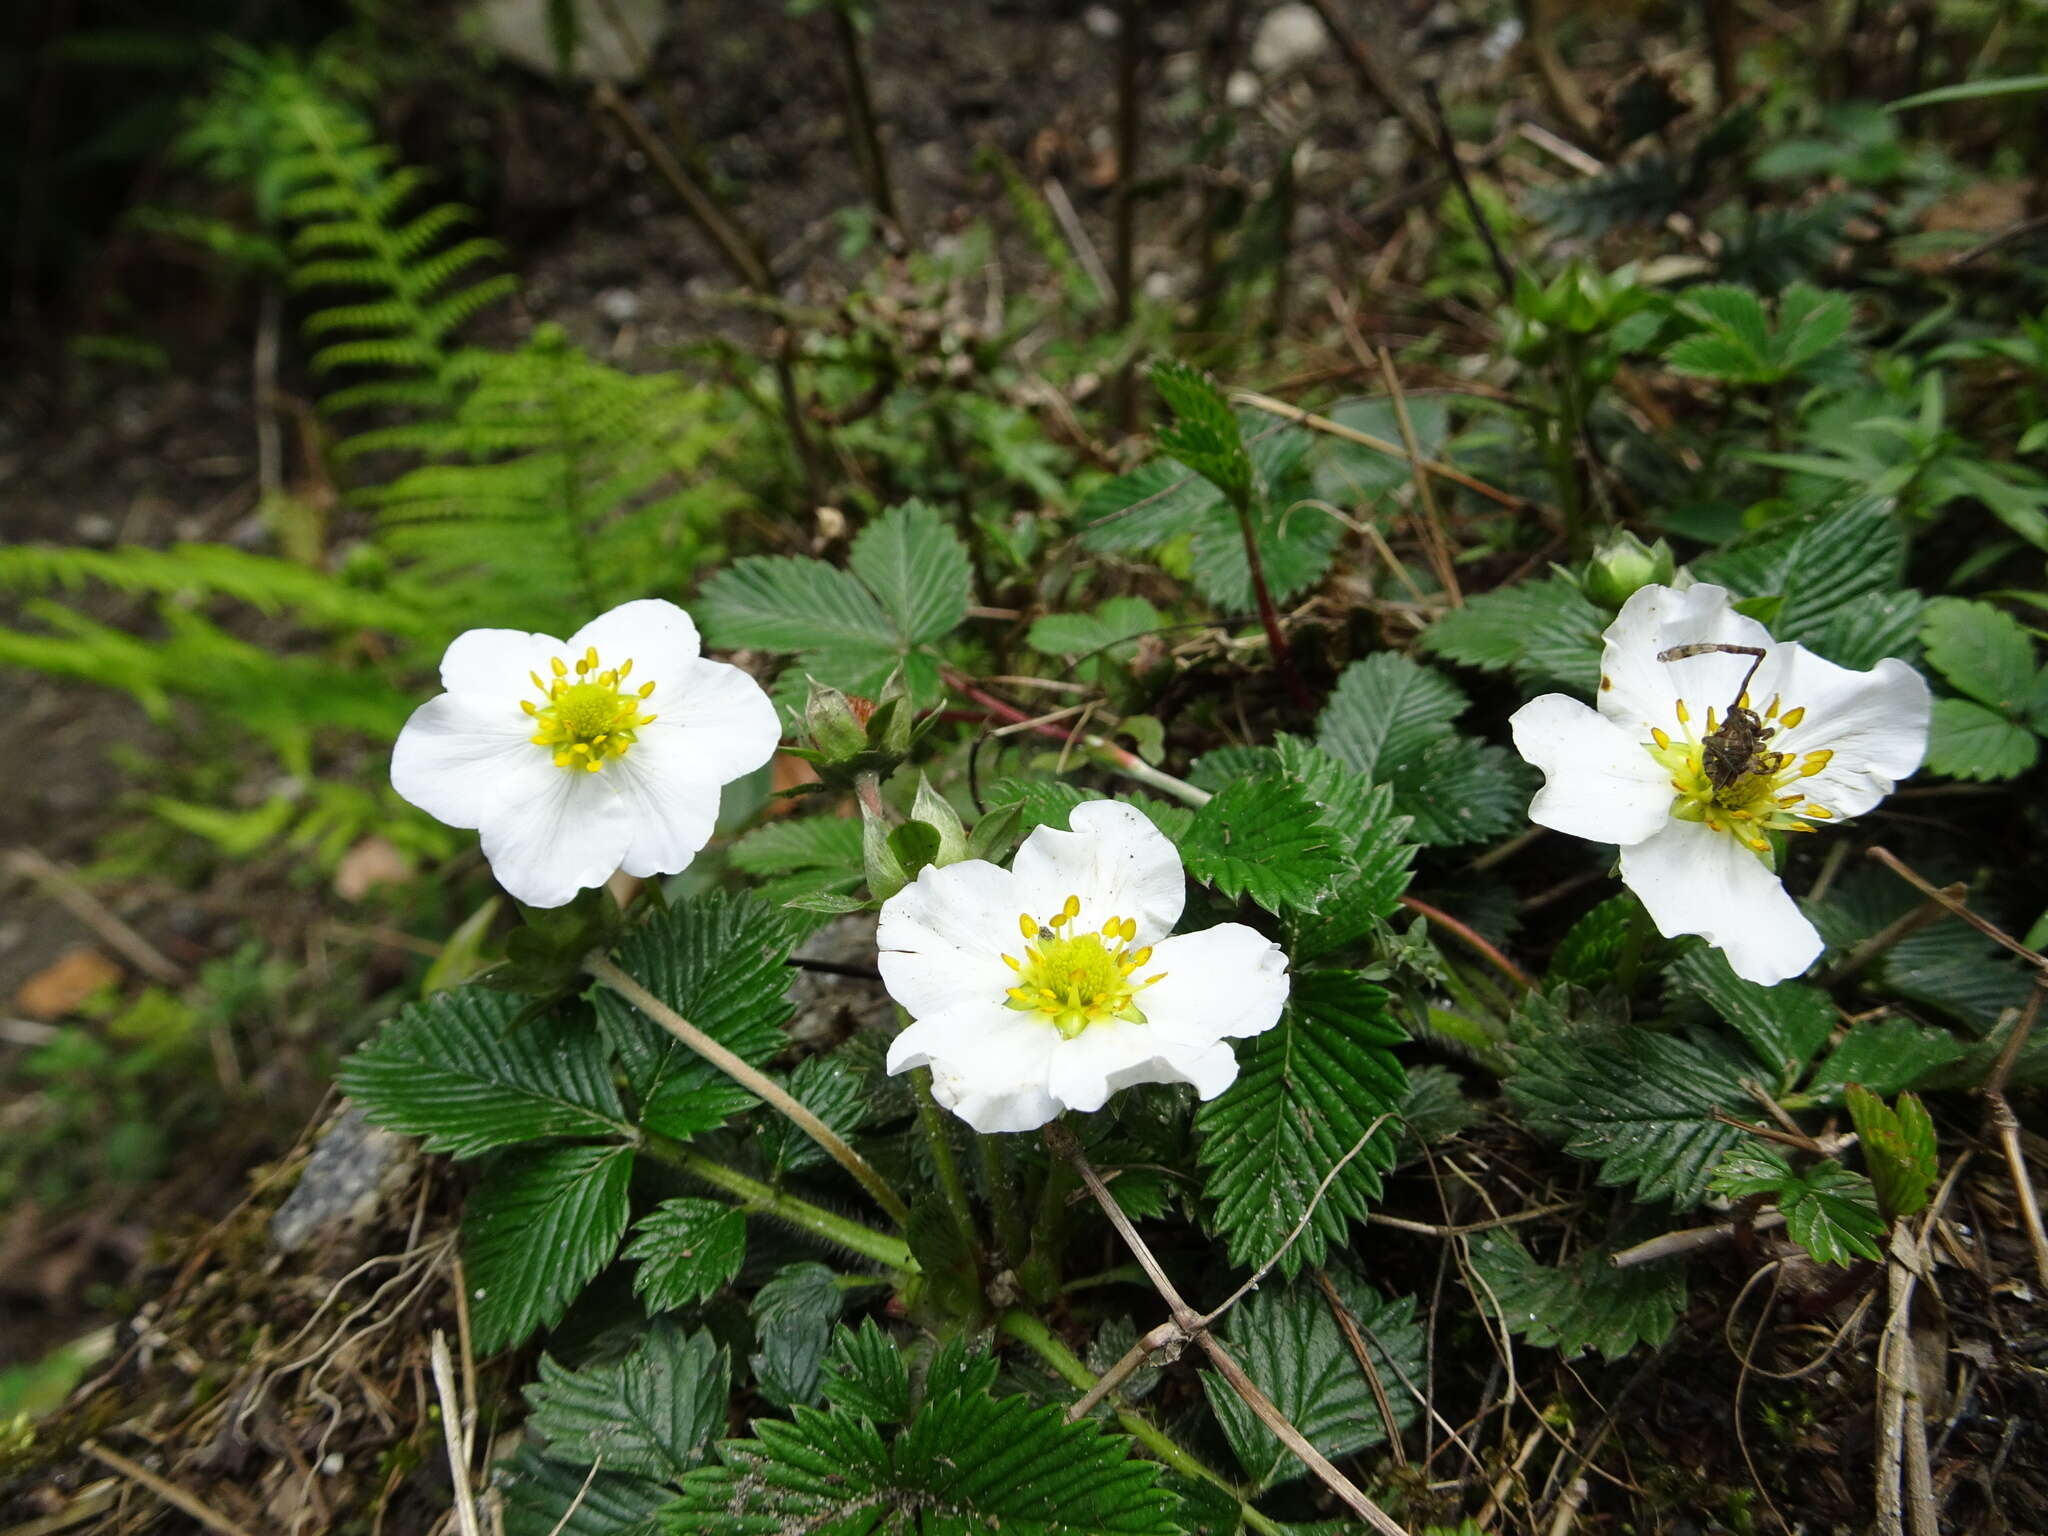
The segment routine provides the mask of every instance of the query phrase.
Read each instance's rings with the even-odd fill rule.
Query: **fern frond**
[[[324,573],[292,562],[256,555],[224,545],[192,543],[161,550],[131,547],[105,551],[74,547],[30,544],[0,548],[0,587],[18,591],[58,590],[75,591],[99,584],[126,593],[192,599],[218,596],[243,603],[265,614],[289,613],[306,624],[329,629],[377,628],[399,633],[418,633],[422,623],[419,613],[402,603],[342,583]]]

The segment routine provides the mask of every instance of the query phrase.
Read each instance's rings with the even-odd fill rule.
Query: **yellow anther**
[[[1765,713],[1765,719],[1777,718],[1781,702],[1781,696],[1774,694],[1770,704]]]
[[[566,678],[568,669],[562,658],[556,657],[551,660],[551,670],[556,678]]]
[[[1070,894],[1066,899],[1062,909],[1062,915],[1071,920],[1079,915],[1081,904],[1077,894]]]
[[[617,670],[616,677],[622,681],[631,674],[634,663],[629,657]]]
[[[1759,852],[1768,852],[1770,845],[1767,839],[1761,837],[1757,837],[1749,840],[1748,846],[1753,850]]]
[[[1799,774],[1803,777],[1810,777],[1819,773],[1827,767],[1832,757],[1832,750],[1819,750],[1807,754],[1800,763]]]
[[[1657,746],[1660,750],[1668,750],[1671,745],[1671,737],[1660,728],[1652,728],[1652,734]]]
[[[656,688],[656,684],[650,681],[640,686],[637,692],[637,696],[643,699],[650,697]]]
[[[1689,724],[1691,718],[1687,704],[1681,698],[1676,705],[1676,717],[1682,725]]]
[[[1745,690],[1739,697],[1736,703],[1736,707],[1744,709],[1751,709],[1751,699],[1749,693]]]
[[[521,708],[523,712],[530,716],[537,716],[539,712],[538,707],[530,701],[526,700],[521,700]]]
[[[1777,797],[1777,804],[1783,807],[1789,807],[1798,805],[1804,797],[1798,791],[1793,793]]]
[[[1714,708],[1710,705],[1707,711],[1705,724],[1706,728],[1706,735],[1713,736],[1717,728]]]
[[[1804,706],[1785,711],[1781,722],[1784,728],[1789,729],[1795,728],[1802,722],[1806,711]]]
[[[1029,913],[1019,914],[1018,923],[1020,933],[1027,939],[1035,939],[1038,934],[1038,926]]]
[[[1832,819],[1834,814],[1831,810],[1816,803],[1808,803],[1803,809],[1804,814],[1817,819]]]
[[[1013,971],[1021,971],[1022,967],[1020,961],[1004,952],[1001,957],[1005,964],[1009,966]]]

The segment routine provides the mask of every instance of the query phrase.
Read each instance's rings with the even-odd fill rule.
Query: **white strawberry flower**
[[[981,1132],[1036,1129],[1066,1110],[1095,1111],[1118,1089],[1145,1083],[1189,1083],[1207,1100],[1233,1083],[1239,1068],[1227,1038],[1259,1035],[1278,1021],[1290,988],[1284,953],[1256,930],[1235,922],[1169,938],[1184,906],[1186,881],[1176,848],[1140,811],[1106,799],[1076,806],[1065,831],[1041,825],[1024,841],[1008,870],[981,859],[928,867],[882,907],[877,937],[884,984],[914,1020],[893,1042],[886,1063],[892,1074],[929,1065],[935,1099]]]
[[[1597,711],[1565,695],[1545,695],[1524,706],[1510,721],[1516,748],[1546,775],[1528,813],[1537,824],[1620,848],[1620,873],[1666,938],[1696,933],[1723,950],[1736,974],[1765,986],[1801,974],[1823,950],[1822,938],[1786,893],[1775,871],[1773,833],[1796,834],[1869,811],[1920,765],[1926,748],[1931,706],[1926,681],[1906,662],[1889,658],[1867,673],[1836,666],[1795,643],[1775,644],[1763,625],[1732,610],[1726,590],[1707,584],[1679,590],[1653,584],[1634,592],[1605,634]]]
[[[756,681],[733,665],[704,659],[692,618],[673,603],[651,598],[625,603],[590,622],[567,640],[509,629],[472,629],[450,643],[440,667],[445,692],[419,707],[402,730],[393,751],[392,784],[401,796],[448,825],[479,830],[484,854],[504,889],[530,907],[557,907],[621,869],[634,876],[669,874],[684,869],[712,835],[722,786],[761,767],[773,755],[782,729],[774,705]]]

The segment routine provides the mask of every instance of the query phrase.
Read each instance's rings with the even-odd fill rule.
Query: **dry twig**
[[[80,1446],[84,1452],[188,1515],[220,1536],[249,1536],[244,1528],[224,1516],[189,1491],[157,1475],[141,1465],[93,1440],[87,1440]]]

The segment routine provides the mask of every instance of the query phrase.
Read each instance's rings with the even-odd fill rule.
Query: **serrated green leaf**
[[[733,865],[758,878],[757,894],[764,902],[779,906],[815,897],[847,898],[853,908],[861,905],[846,894],[863,878],[860,821],[832,816],[803,816],[768,822],[736,841],[728,852]]]
[[[2040,676],[2032,640],[2012,616],[1987,603],[1941,598],[1927,604],[1921,630],[1928,660],[1955,688],[1996,712],[2015,717],[2027,706]]]
[[[971,597],[971,565],[968,551],[941,515],[922,501],[911,500],[886,511],[857,536],[848,555],[850,568],[875,596],[908,650],[911,645],[935,641],[950,633],[964,619]]]
[[[711,644],[722,649],[756,647],[782,651],[804,651],[831,646],[864,646],[892,652],[897,646],[897,630],[873,594],[856,577],[821,560],[791,556],[751,556],[735,562],[706,581],[693,609]]]
[[[1310,588],[1328,571],[1342,537],[1342,526],[1320,508],[1309,504],[1261,505],[1254,508],[1249,518],[1268,590],[1276,602],[1286,602]],[[1197,591],[1218,609],[1247,614],[1255,604],[1256,594],[1241,527],[1235,516],[1224,514],[1206,520],[1196,528],[1190,551],[1190,573]]]
[[[373,1125],[424,1138],[425,1150],[462,1157],[548,1136],[627,1135],[631,1130],[609,1073],[602,1042],[585,1021],[542,1019],[513,1027],[527,999],[480,987],[466,987],[406,1008],[340,1069],[339,1083]]]
[[[755,1295],[752,1305],[758,1351],[750,1357],[757,1384],[765,1396],[784,1405],[812,1403],[818,1397],[825,1354],[845,1299],[831,1270],[821,1263],[805,1262],[783,1266]]]
[[[1234,899],[1246,895],[1269,912],[1314,911],[1345,867],[1344,856],[1320,809],[1300,782],[1277,774],[1235,781],[1197,810],[1180,847],[1190,875]]]
[[[1195,1125],[1206,1190],[1233,1263],[1256,1267],[1271,1256],[1310,1209],[1318,1187],[1379,1116],[1397,1111],[1406,1093],[1406,1076],[1390,1048],[1407,1038],[1389,1010],[1387,993],[1350,971],[1311,971],[1296,974],[1288,1006],[1277,1026],[1239,1047],[1240,1075],[1236,1083],[1198,1109]],[[1321,1258],[1380,1193],[1380,1173],[1392,1163],[1397,1128],[1390,1118],[1333,1181],[1279,1267],[1290,1276]]]
[[[1711,1117],[1715,1108],[1741,1112],[1755,1105],[1741,1081],[1761,1074],[1759,1065],[1714,1041],[1695,1042],[1636,1029],[1618,1030],[1593,1027],[1519,1046],[1514,1071],[1503,1086],[1533,1132],[1559,1140],[1571,1154],[1599,1163],[1601,1185],[1633,1184],[1643,1200],[1670,1199],[1682,1210],[1699,1203],[1722,1156],[1740,1140],[1742,1132]]]
[[[1828,1158],[1798,1172],[1773,1146],[1747,1141],[1730,1151],[1711,1183],[1715,1191],[1736,1198],[1770,1196],[1786,1216],[1786,1232],[1819,1262],[1844,1266],[1856,1258],[1880,1261],[1885,1228],[1871,1181]]]
[[[872,1317],[865,1317],[857,1331],[841,1325],[837,1328],[822,1370],[822,1391],[827,1404],[836,1412],[865,1418],[879,1427],[904,1422],[912,1415],[910,1372],[902,1345],[882,1330]]]
[[[1820,1095],[1856,1082],[1876,1093],[1890,1095],[1915,1084],[1929,1074],[1966,1056],[1968,1048],[1947,1030],[1918,1024],[1905,1018],[1889,1018],[1854,1025],[1818,1068],[1807,1090]]]
[[[1636,896],[1624,891],[1601,902],[1576,921],[1554,951],[1545,978],[1547,985],[1563,984],[1592,989],[1614,980],[1619,962],[1628,945],[1632,932],[1639,931],[1655,936]]]
[[[651,1313],[661,1313],[707,1300],[735,1277],[745,1256],[746,1228],[742,1211],[704,1198],[682,1197],[664,1201],[640,1220],[623,1256],[639,1262],[633,1287]]]
[[[628,1220],[628,1184],[634,1156],[629,1146],[523,1147],[502,1155],[468,1199],[462,1226],[477,1348],[487,1354],[523,1342],[536,1328],[556,1324],[578,1293],[612,1259]]]
[[[1943,698],[1934,702],[1926,767],[1949,778],[1990,782],[2015,777],[2033,767],[2039,757],[2040,739],[2026,728],[1981,705],[1968,700]]]
[[[1399,654],[1384,651],[1351,664],[1340,677],[1318,720],[1318,746],[1371,781],[1385,781],[1396,766],[1417,760],[1428,746],[1451,735],[1451,724],[1469,705],[1460,688],[1442,675]]]
[[[1101,603],[1092,614],[1058,614],[1044,616],[1034,622],[1027,637],[1031,647],[1047,655],[1100,656],[1113,661],[1126,662],[1136,653],[1138,637],[1158,630],[1166,620],[1151,603],[1137,597],[1116,597]]]
[[[1415,845],[1407,840],[1408,819],[1395,813],[1392,789],[1374,784],[1324,751],[1296,737],[1281,735],[1271,758],[1281,770],[1300,781],[1338,838],[1348,863],[1334,893],[1311,915],[1298,914],[1292,919],[1287,948],[1297,964],[1322,956],[1364,937],[1374,926],[1392,916],[1412,876]]]
[[[839,1135],[850,1140],[865,1120],[868,1108],[865,1081],[840,1055],[806,1057],[790,1075],[784,1086],[802,1104]],[[755,1130],[756,1146],[772,1180],[779,1181],[782,1174],[817,1166],[829,1160],[829,1154],[791,1121],[779,1115],[762,1122]]]
[[[586,1468],[601,1461],[607,1470],[672,1482],[703,1460],[709,1439],[724,1426],[730,1375],[725,1354],[705,1332],[687,1336],[671,1322],[656,1320],[641,1337],[637,1348],[624,1359],[571,1371],[544,1354],[539,1365],[539,1380],[523,1390],[530,1409],[528,1428],[548,1440],[547,1457]]]
[[[983,798],[992,811],[998,807],[1017,806],[1019,813],[1012,835],[1027,835],[1041,825],[1066,831],[1072,809],[1083,803],[1105,797],[1100,794],[1060,780],[1005,778],[986,787]],[[1195,813],[1189,808],[1163,802],[1141,794],[1125,794],[1116,798],[1144,813],[1164,835],[1176,843],[1187,835]]]
[[[1556,1348],[1567,1361],[1591,1348],[1613,1361],[1643,1344],[1658,1345],[1668,1338],[1687,1300],[1684,1263],[1669,1261],[1617,1269],[1610,1262],[1607,1248],[1592,1248],[1558,1268],[1537,1263],[1511,1231],[1498,1229],[1475,1235],[1470,1241],[1470,1260],[1487,1289],[1473,1292],[1476,1305],[1497,1313],[1508,1328],[1535,1345]]]
[[[1410,1152],[1417,1146],[1432,1145],[1459,1133],[1485,1118],[1481,1103],[1467,1096],[1458,1073],[1447,1067],[1431,1063],[1409,1071],[1409,1090],[1401,1105],[1400,1115]]]
[[[493,1478],[504,1492],[504,1536],[655,1536],[660,1529],[655,1514],[674,1497],[673,1490],[644,1478],[600,1470],[593,1476],[545,1457],[537,1446],[526,1444],[510,1460],[496,1464]]]
[[[1863,604],[1891,597],[1903,584],[1908,540],[1893,503],[1883,498],[1865,497],[1844,504],[1792,538],[1786,549],[1777,588],[1786,597],[1771,626],[1777,641],[1800,641],[1840,665],[1872,666],[1877,661],[1838,653],[1837,631]]]
[[[1296,1428],[1324,1454],[1336,1459],[1386,1441],[1389,1434],[1372,1391],[1319,1285],[1304,1280],[1286,1288],[1263,1289],[1242,1301],[1220,1325],[1233,1356]],[[1409,1385],[1423,1380],[1425,1343],[1411,1297],[1388,1299],[1343,1271],[1330,1272],[1331,1283],[1360,1330],[1395,1421],[1395,1432],[1413,1422],[1420,1411]],[[1203,1384],[1211,1405],[1255,1492],[1307,1475],[1308,1469],[1277,1440],[1219,1375],[1204,1371]]]
[[[1766,987],[1735,976],[1722,951],[1704,944],[1691,944],[1667,970],[1668,982],[1704,1000],[1721,1018],[1739,1032],[1762,1061],[1771,1064],[1782,1081],[1806,1064],[1827,1040],[1837,1019],[1833,1005],[1825,991],[1793,981]]]
[[[1178,359],[1163,359],[1153,365],[1150,375],[1153,385],[1173,413],[1173,425],[1157,434],[1161,449],[1207,479],[1233,506],[1249,508],[1253,486],[1253,467],[1237,419],[1222,391],[1206,373]]]
[[[905,1430],[887,1437],[865,1416],[797,1407],[789,1421],[755,1421],[755,1439],[726,1441],[717,1448],[722,1466],[690,1473],[663,1523],[674,1536],[756,1536],[789,1530],[846,1536],[957,1536],[999,1530],[1026,1536],[1179,1536],[1175,1499],[1160,1485],[1158,1465],[1129,1458],[1130,1443],[1087,1420],[1068,1425],[1059,1404],[1032,1405],[1023,1396],[992,1397],[978,1384],[939,1385],[942,1373],[935,1362],[930,1393]]]
[[[1589,696],[1597,683],[1603,631],[1608,618],[1567,579],[1555,574],[1544,579],[1475,596],[1439,617],[1421,636],[1418,648],[1433,655],[1488,670],[1511,669],[1520,680],[1533,686],[1561,684]]]
[[[1333,434],[1318,434],[1315,448],[1314,485],[1318,495],[1333,502],[1352,503],[1362,496],[1376,496],[1413,483],[1413,472],[1404,456],[1385,454]],[[1391,400],[1382,395],[1341,401],[1323,413],[1339,424],[1397,446],[1402,440],[1400,425]],[[1449,411],[1442,398],[1412,397],[1405,403],[1419,448],[1425,457],[1441,458],[1449,426]]]
[[[619,966],[691,1023],[753,1065],[761,1065],[787,1042],[781,1028],[790,1013],[786,960],[796,935],[791,918],[753,897],[715,893],[681,899],[631,933],[616,953]],[[601,1024],[614,1042],[645,1127],[681,1139],[707,1131],[754,1102],[753,1096],[614,993],[601,989],[593,996]]]
[[[1537,784],[1535,771],[1514,751],[1463,736],[1447,736],[1396,762],[1385,776],[1394,793],[1394,809],[1409,820],[1409,835],[1426,846],[1454,846],[1498,839],[1522,827]]]
[[[1843,1096],[1855,1126],[1880,1209],[1887,1222],[1915,1215],[1927,1206],[1939,1171],[1937,1142],[1933,1124],[1923,1104],[1912,1093],[1901,1094],[1896,1110],[1886,1106],[1878,1095],[1852,1083]]]
[[[1191,533],[1226,510],[1215,488],[1186,466],[1163,456],[1099,486],[1083,499],[1074,516],[1083,547],[1095,553],[1136,553]]]

